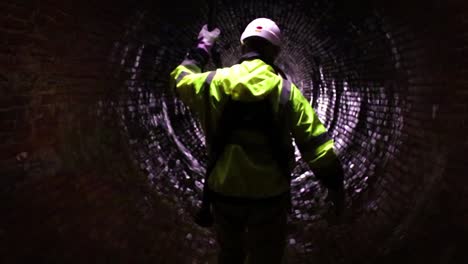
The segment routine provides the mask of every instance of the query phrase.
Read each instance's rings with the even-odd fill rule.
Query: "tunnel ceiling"
[[[302,91],[334,138],[337,152],[345,167],[345,184],[348,197],[346,223],[339,226],[330,226],[325,218],[327,205],[323,198],[325,193],[298,154],[293,174],[293,212],[290,217],[290,235],[288,239],[288,253],[291,263],[352,263],[348,261],[371,263],[383,256],[401,253],[409,238],[417,240],[429,225],[419,223],[428,219],[427,209],[443,187],[459,182],[455,175],[466,174],[466,165],[460,163],[468,142],[466,122],[468,116],[467,99],[467,13],[462,1],[378,4],[371,1],[363,1],[358,5],[343,1],[236,1],[218,0],[215,24],[222,30],[218,45],[224,67],[236,64],[240,54],[239,37],[244,27],[255,17],[268,17],[277,22],[284,35],[284,42],[277,64]],[[185,237],[181,242],[168,237],[169,243],[186,245],[194,251],[184,253],[199,264],[214,255],[213,234],[193,227],[189,220],[199,202],[206,159],[204,135],[196,118],[175,95],[168,82],[170,71],[180,63],[188,49],[193,45],[199,30],[208,20],[208,1],[191,1],[161,4],[150,1],[88,4],[65,5],[52,1],[24,7],[11,2],[2,4],[8,14],[2,21],[15,21],[19,9],[24,8],[29,18],[36,15],[44,35],[37,38],[48,44],[43,55],[44,60],[62,59],[65,66],[78,57],[83,70],[82,74],[98,75],[99,82],[109,89],[94,91],[85,83],[75,83],[76,89],[63,92],[74,95],[82,93],[83,99],[99,94],[90,110],[95,119],[113,119],[120,129],[112,133],[123,135],[131,150],[131,158],[147,179],[146,183],[158,196],[167,199],[181,218]],[[18,68],[8,66],[2,75],[2,87],[7,93],[11,76],[29,65],[29,61],[18,61]],[[7,52],[21,53],[28,50],[28,45],[17,46],[28,40],[10,38],[2,45]],[[76,50],[54,48],[64,34]],[[74,76],[64,70],[65,80],[79,79],[80,72]],[[53,83],[57,75],[50,75],[47,80]],[[12,35],[7,25],[2,31]],[[210,63],[206,70],[215,69]]]

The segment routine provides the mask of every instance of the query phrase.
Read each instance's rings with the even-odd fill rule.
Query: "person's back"
[[[280,70],[273,63],[279,52],[281,35],[278,27],[272,20],[261,18],[253,21],[247,26],[241,37],[243,55],[237,65],[210,72],[201,73],[201,69],[208,58],[215,39],[219,36],[219,30],[209,31],[204,27],[200,33],[198,47],[190,52],[184,62],[171,73],[179,96],[190,108],[198,114],[206,134],[211,164],[207,169],[207,186],[206,191],[211,199],[204,199],[204,211],[209,211],[212,204],[220,248],[219,263],[242,263],[247,255],[250,263],[281,263],[285,245],[287,212],[289,208],[290,171],[294,153],[291,141],[291,135],[295,140],[303,157],[307,161],[324,185],[342,196],[343,175],[339,161],[333,151],[333,140],[326,134],[326,129],[317,117],[309,103],[294,84],[287,80]]]
[[[227,140],[238,144],[226,144],[223,152],[218,159],[208,181],[211,190],[223,195],[237,197],[262,198],[280,195],[289,189],[288,179],[282,174],[281,169],[273,157],[268,135],[258,129],[251,129],[247,128],[242,129],[238,128],[230,131],[231,135],[222,134]],[[251,118],[254,118],[256,123],[260,123],[270,117],[273,113],[260,113],[255,108],[256,104],[266,101],[271,104],[272,111],[278,112],[280,95],[283,81],[281,77],[276,74],[273,68],[258,58],[250,57],[245,57],[243,62],[232,67],[217,70],[211,85],[212,95],[217,95],[221,100],[212,102],[214,119],[218,121],[225,112],[226,106],[235,102],[244,103],[239,105],[230,119],[249,114],[241,112],[251,104]],[[233,123],[233,120],[225,123]],[[270,116],[261,116],[265,114]]]

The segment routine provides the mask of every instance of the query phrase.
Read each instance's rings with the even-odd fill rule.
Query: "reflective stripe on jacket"
[[[272,67],[259,59],[253,59],[244,61],[231,67],[218,69],[215,73],[210,75],[210,72],[202,72],[198,64],[190,60],[186,60],[172,71],[171,77],[177,92],[182,101],[199,117],[202,127],[206,131],[206,121],[210,119],[210,127],[215,128],[227,99],[237,100],[249,102],[260,100],[271,94],[274,111],[278,112],[283,79]],[[287,191],[290,187],[289,180],[284,176],[276,163],[272,158],[270,153],[265,153],[263,146],[267,144],[265,138],[257,134],[242,133],[236,136],[242,137],[258,147],[246,149],[238,145],[233,144],[227,145],[222,155],[218,160],[207,182],[211,190],[227,196],[257,198],[264,198],[278,195]],[[287,125],[304,159],[312,169],[327,166],[328,160],[336,157],[333,151],[333,140],[327,135],[325,126],[321,123],[310,104],[302,94],[296,85],[292,84],[285,119]],[[207,103],[204,94],[206,86],[209,90],[209,98]],[[206,103],[210,106],[209,117],[206,112]],[[212,76],[212,80],[207,80],[208,75]],[[204,86],[205,82],[210,83]]]

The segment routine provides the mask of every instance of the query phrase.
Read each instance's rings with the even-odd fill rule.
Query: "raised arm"
[[[210,53],[213,46],[220,33],[219,29],[215,29],[211,31],[208,31],[206,24],[201,30],[198,36],[197,46],[189,50],[181,64],[176,67],[170,74],[171,80],[170,87],[175,87],[175,91],[181,100],[194,111],[200,114],[203,119],[204,101],[203,90],[205,86],[204,83],[206,82],[210,72],[202,72],[205,65],[210,57]]]

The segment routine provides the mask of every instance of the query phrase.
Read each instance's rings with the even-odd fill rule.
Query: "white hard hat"
[[[243,45],[245,39],[252,36],[256,36],[261,37],[267,40],[271,43],[276,46],[280,46],[281,42],[281,33],[279,28],[275,22],[267,18],[257,18],[248,24],[241,36],[240,40]]]

